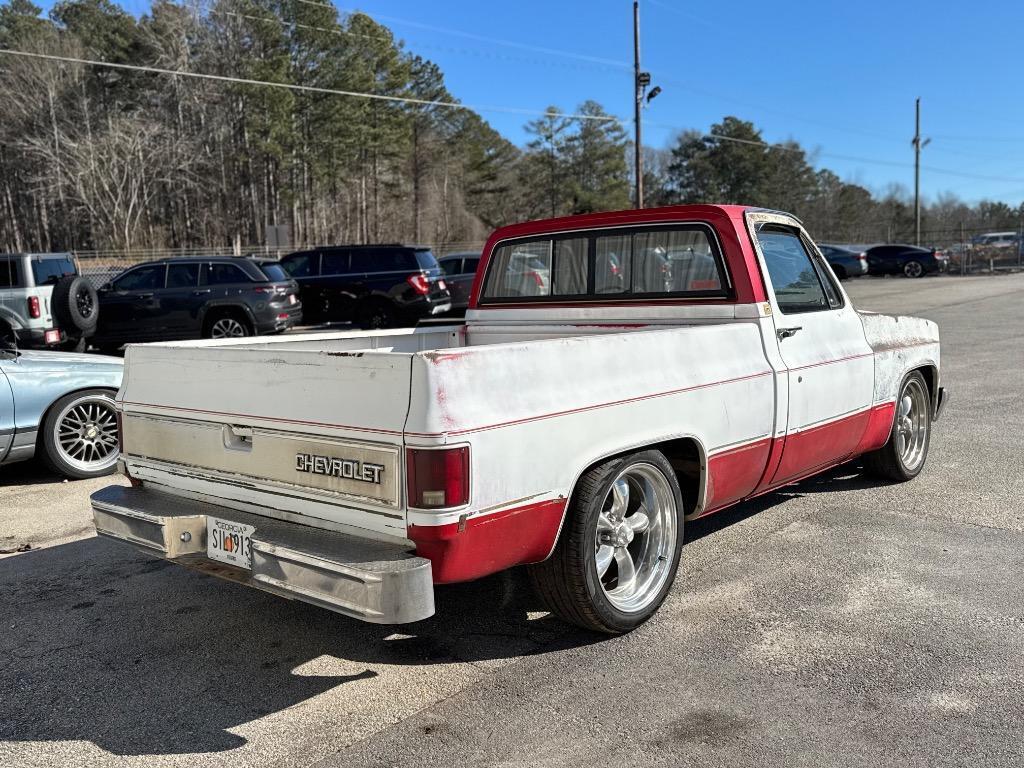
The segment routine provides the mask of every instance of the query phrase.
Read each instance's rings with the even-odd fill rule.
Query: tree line
[[[568,116],[556,106],[525,126],[530,140],[518,148],[471,110],[430,103],[457,104],[438,65],[406,49],[390,30],[362,13],[341,15],[325,0],[214,0],[193,5],[158,0],[138,20],[108,0],[60,0],[45,17],[30,0],[10,0],[0,8],[0,48],[232,78],[232,82],[8,56],[0,57],[0,98],[6,109],[0,125],[0,251],[226,248],[262,245],[287,226],[293,244],[414,241],[440,245],[481,241],[493,227],[525,219],[626,208],[630,205],[632,147],[624,126],[594,101],[584,101]],[[798,142],[768,145],[752,123],[728,116],[707,133],[682,132],[668,149],[644,148],[647,205],[730,201],[792,211],[821,239],[850,242],[906,240],[913,236],[913,207],[896,186],[879,196],[814,165]],[[937,241],[952,242],[961,223],[970,231],[1019,227],[1024,209],[988,202],[971,207],[947,195],[924,209],[924,231]],[[327,94],[330,90],[398,97],[394,101]],[[271,82],[272,87],[237,80]]]

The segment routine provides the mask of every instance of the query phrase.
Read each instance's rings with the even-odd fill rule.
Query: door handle
[[[777,330],[777,336],[780,341],[793,336],[799,331],[802,330],[802,326],[779,328]]]
[[[211,289],[208,289],[204,290],[195,290],[192,295],[197,296],[211,293]]]
[[[150,293],[145,293],[143,294],[139,294],[138,293],[137,298],[142,299],[152,299],[154,294]]]

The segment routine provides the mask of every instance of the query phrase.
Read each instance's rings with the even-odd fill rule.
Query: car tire
[[[363,330],[380,330],[394,327],[397,322],[397,313],[391,305],[381,300],[369,300],[360,305],[356,313],[356,322]]]
[[[923,266],[918,260],[910,260],[903,265],[903,274],[909,278],[921,278],[926,273]]]
[[[86,337],[92,335],[96,330],[99,311],[98,293],[89,280],[81,276],[67,276],[58,281],[54,287],[51,299],[54,317],[61,328],[71,337]]]
[[[204,324],[203,337],[211,339],[240,338],[254,336],[254,330],[248,319],[241,312],[234,310],[212,312]]]
[[[550,558],[527,568],[536,593],[551,612],[567,622],[604,634],[622,634],[635,628],[655,614],[672,585],[678,566],[683,538],[684,508],[680,489],[673,467],[659,451],[644,451],[609,460],[585,472],[575,488],[559,539]],[[619,582],[626,571],[632,574],[628,586]],[[647,514],[640,511],[643,504]]]
[[[68,394],[56,401],[48,410],[43,420],[40,440],[42,461],[54,472],[72,479],[85,479],[110,474],[115,471],[118,453],[116,417],[114,405],[114,390],[89,389]]]
[[[920,372],[914,370],[902,382],[896,402],[893,423],[888,441],[883,447],[865,455],[863,460],[865,472],[876,477],[897,482],[904,482],[915,478],[923,469],[929,450],[932,421],[932,402],[925,380]]]

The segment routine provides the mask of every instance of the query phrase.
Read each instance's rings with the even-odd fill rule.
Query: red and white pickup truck
[[[122,468],[132,487],[109,487],[92,496],[97,531],[172,561],[369,621],[392,624],[420,620],[434,613],[433,585],[472,580],[524,563],[549,608],[568,621],[609,633],[629,631],[655,612],[672,584],[680,559],[684,523],[862,455],[866,469],[891,480],[911,480],[926,462],[932,422],[942,406],[937,325],[927,320],[857,312],[798,220],[783,213],[741,207],[700,205],[590,215],[528,223],[496,230],[485,247],[465,324],[370,332],[348,332],[129,346],[120,393]]]

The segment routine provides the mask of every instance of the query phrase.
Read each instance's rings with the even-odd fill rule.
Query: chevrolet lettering
[[[379,485],[385,468],[383,465],[318,455],[312,455],[304,453],[296,453],[296,471],[362,481]]]

